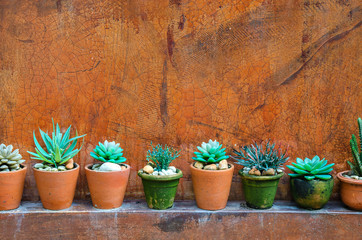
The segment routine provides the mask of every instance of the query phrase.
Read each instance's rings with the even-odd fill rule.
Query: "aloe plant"
[[[287,153],[287,149],[283,152],[281,148],[281,145],[277,147],[275,143],[271,144],[269,140],[264,144],[263,140],[261,143],[254,142],[254,144],[249,145],[240,147],[240,151],[233,149],[233,152],[237,155],[231,157],[238,161],[234,163],[244,166],[248,168],[255,168],[260,171],[267,171],[268,169],[272,169],[276,170],[284,164],[289,158]]]
[[[213,141],[210,139],[208,143],[202,142],[201,146],[197,146],[197,149],[201,152],[195,152],[193,153],[197,156],[192,158],[196,161],[197,161],[210,164],[215,163],[217,163],[221,161],[229,158],[230,157],[226,155],[225,148],[222,148],[222,144],[221,144],[215,140]]]
[[[159,144],[154,147],[151,142],[151,146],[152,150],[148,150],[146,158],[148,162],[153,162],[156,166],[155,170],[156,169],[157,171],[168,170],[169,164],[178,157],[181,155],[179,155],[180,151],[175,151],[172,147],[166,146],[168,145],[163,146]]]
[[[104,162],[117,163],[121,163],[126,161],[126,158],[123,157],[123,150],[119,145],[121,144],[117,143],[117,145],[114,141],[109,143],[106,139],[105,141],[102,145],[101,141],[90,154],[92,157],[100,161]]]
[[[358,118],[359,131],[360,147],[358,145],[356,137],[353,133],[350,141],[350,145],[352,153],[353,159],[354,157],[354,162],[352,163],[349,161],[347,161],[347,162],[351,168],[352,172],[360,177],[362,177],[362,119],[360,118]]]
[[[79,149],[75,148],[77,144],[77,139],[83,138],[84,143],[84,135],[78,136],[77,131],[75,137],[71,138],[70,137],[71,126],[70,125],[64,134],[61,133],[60,128],[58,122],[55,127],[53,120],[53,131],[51,137],[46,133],[39,128],[40,133],[43,141],[45,145],[45,149],[40,145],[35,135],[35,130],[33,133],[34,142],[36,147],[35,148],[36,153],[28,151],[28,153],[32,155],[32,159],[43,161],[43,164],[53,166],[56,168],[65,164],[69,160],[79,153],[83,145]]]
[[[330,164],[327,165],[327,159],[326,161],[323,157],[322,161],[319,156],[316,156],[312,158],[314,159],[305,158],[305,160],[299,159],[301,158],[296,158],[296,163],[292,162],[292,165],[288,165],[285,167],[287,167],[295,173],[290,173],[289,176],[297,178],[298,177],[303,177],[308,180],[312,180],[316,178],[319,179],[323,180],[327,180],[331,178],[332,177],[329,173],[333,170],[332,166],[334,166],[334,163]]]

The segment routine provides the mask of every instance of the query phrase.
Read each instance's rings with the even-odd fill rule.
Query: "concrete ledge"
[[[101,210],[93,208],[90,202],[75,202],[71,208],[60,211],[52,211],[43,209],[41,203],[23,202],[20,208],[12,211],[0,211],[0,239],[145,239],[335,239],[339,238],[346,239],[362,239],[362,212],[351,211],[343,207],[341,202],[331,202],[323,210],[310,211],[297,208],[293,202],[278,201],[270,210],[257,210],[251,209],[239,202],[229,202],[225,210],[215,211],[205,211],[197,208],[194,201],[176,202],[173,208],[163,211],[149,210],[144,202],[125,202],[121,208],[110,210]]]

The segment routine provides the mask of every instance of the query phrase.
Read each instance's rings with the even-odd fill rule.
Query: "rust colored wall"
[[[336,163],[334,173],[346,168],[345,160],[351,157],[348,144],[351,134],[357,131],[357,117],[362,115],[361,67],[360,54],[361,30],[361,5],[359,0],[303,1],[294,0],[192,1],[181,0],[137,1],[43,0],[0,0],[0,127],[0,141],[18,147],[25,158],[30,158],[26,151],[33,149],[32,131],[39,127],[50,131],[52,117],[66,128],[70,123],[81,133],[88,133],[84,149],[76,160],[82,166],[93,161],[89,154],[98,141],[115,140],[121,143],[132,169],[127,195],[128,199],[143,197],[141,182],[135,172],[145,164],[145,152],[150,142],[167,143],[182,150],[182,156],[173,164],[185,172],[178,191],[178,199],[193,199],[189,167],[193,151],[198,144],[211,138],[219,140],[230,149],[235,144],[247,144],[254,140],[270,138],[291,146],[291,158],[320,155]],[[32,172],[28,171],[24,199],[37,200],[38,196]],[[85,175],[82,169],[79,180],[76,198],[88,198]],[[281,182],[277,198],[290,199],[288,180],[286,176]],[[230,199],[241,199],[240,179],[235,173]],[[333,197],[337,198],[338,185]]]

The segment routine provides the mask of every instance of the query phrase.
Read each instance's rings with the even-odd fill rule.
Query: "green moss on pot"
[[[332,177],[328,180],[315,179],[313,180],[308,180],[300,178],[291,178],[290,185],[291,183],[291,189],[292,195],[294,200],[300,207],[313,210],[320,209],[327,203],[332,193],[334,182]]]
[[[257,209],[267,209],[272,207],[277,190],[278,183],[280,178],[285,174],[283,173],[273,176],[260,176],[250,175],[240,170],[238,174],[242,177],[243,189],[244,194],[247,206]]]
[[[142,179],[143,186],[147,204],[150,208],[155,209],[162,210],[170,208],[173,206],[174,200],[179,182],[179,180],[183,175],[181,170],[177,169],[175,174],[171,175],[167,175],[157,176],[146,174],[141,170],[138,171],[138,174]]]

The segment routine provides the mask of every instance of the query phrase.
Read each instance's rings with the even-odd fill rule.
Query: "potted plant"
[[[19,207],[22,196],[23,191],[24,183],[27,167],[21,164],[25,162],[19,153],[19,149],[13,150],[13,146],[11,145],[6,146],[5,144],[1,144],[0,147],[0,210],[8,210],[15,209]]]
[[[356,210],[362,210],[362,119],[358,117],[360,147],[358,146],[357,139],[353,133],[350,141],[350,145],[352,153],[354,160],[354,162],[347,161],[351,169],[350,171],[344,171],[337,174],[338,179],[341,181],[341,185],[340,192],[342,201],[349,207]]]
[[[196,156],[192,158],[196,161],[190,165],[194,195],[195,193],[196,203],[199,208],[207,210],[219,210],[225,208],[226,206],[230,191],[234,167],[233,165],[228,163],[227,160],[230,157],[226,155],[225,150],[219,142],[215,141],[209,140],[208,144],[204,142],[196,148],[201,152],[193,152]]]
[[[155,147],[151,144],[152,150],[148,150],[146,159],[147,157],[148,164],[142,169],[138,171],[138,174],[142,179],[143,186],[146,199],[148,206],[153,209],[163,210],[172,207],[173,205],[179,181],[179,179],[183,176],[182,171],[172,166],[169,166],[172,161],[178,157],[180,151],[176,151],[172,148],[167,146],[168,145],[163,146],[159,144]]]
[[[102,209],[108,209],[117,208],[122,205],[130,173],[130,166],[123,163],[127,160],[123,156],[123,150],[118,143],[106,141],[102,144],[100,142],[90,154],[93,158],[104,163],[89,164],[85,167],[87,180],[91,196],[92,202],[94,207]]]
[[[275,143],[271,144],[268,140],[265,145],[263,141],[260,144],[256,143],[246,146],[240,147],[240,152],[234,149],[233,152],[237,155],[232,157],[238,161],[234,163],[244,166],[244,168],[238,172],[242,179],[243,190],[247,206],[258,209],[267,209],[272,207],[276,193],[279,180],[283,175],[282,165],[290,158],[287,155],[287,149],[283,152],[280,146],[276,147]]]
[[[327,160],[324,159],[320,160],[319,156],[315,156],[313,159],[305,158],[305,160],[298,158],[296,159],[296,163],[292,162],[292,165],[287,165],[288,168],[294,172],[289,174],[291,177],[290,182],[292,195],[294,200],[300,207],[308,209],[321,209],[328,201],[332,193],[333,187],[334,182],[332,177],[329,173],[333,170],[332,167],[334,163],[327,165]]]
[[[59,125],[54,126],[54,120],[53,123],[53,130],[51,137],[46,133],[39,129],[42,139],[45,145],[45,151],[36,139],[35,132],[33,133],[36,153],[27,151],[32,155],[32,159],[44,161],[42,163],[38,163],[33,166],[33,169],[37,187],[43,207],[52,210],[59,210],[71,207],[74,196],[78,174],[79,174],[79,165],[73,162],[73,157],[81,151],[82,146],[78,149],[75,148],[77,144],[77,140],[84,137],[86,135],[78,136],[76,132],[76,137],[70,138],[71,125],[70,125],[64,134],[61,133]]]

